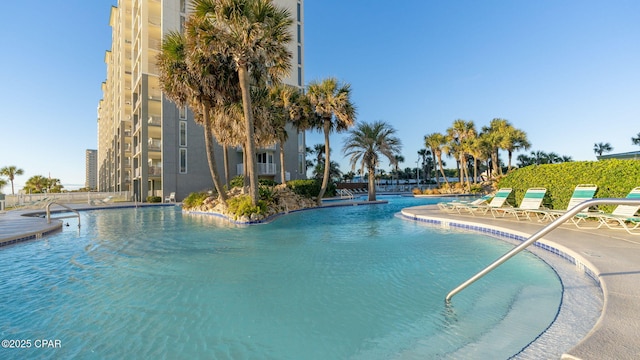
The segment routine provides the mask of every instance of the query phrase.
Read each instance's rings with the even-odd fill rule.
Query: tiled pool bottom
[[[551,266],[558,275],[562,283],[563,289],[562,301],[556,319],[545,332],[535,339],[514,358],[519,359],[538,359],[541,353],[557,355],[558,358],[579,343],[592,329],[600,317],[603,306],[603,295],[598,278],[590,267],[571,254],[552,243],[538,241],[526,250],[537,256]],[[458,222],[454,220],[437,218],[431,218],[422,215],[416,216],[403,211],[401,217],[443,229],[481,233],[517,245],[528,238],[527,234],[494,226],[475,223]],[[490,357],[491,354],[473,354],[481,357]],[[456,296],[465,296],[463,291]],[[455,296],[452,300],[455,306]],[[534,310],[531,315],[535,316]]]

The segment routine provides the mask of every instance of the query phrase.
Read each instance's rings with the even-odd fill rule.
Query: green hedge
[[[625,198],[633,188],[640,186],[640,160],[623,160],[611,159],[611,160],[576,162],[568,162],[557,164],[533,165],[512,171],[498,182],[498,188],[509,187],[514,189],[515,203],[520,204],[526,190],[532,187],[546,187],[547,193],[544,203],[549,208],[565,210],[576,185],[581,184],[594,184],[598,186],[595,198]],[[612,211],[615,205],[600,207],[605,211]]]
[[[147,202],[150,203],[158,203],[162,202],[162,198],[159,196],[148,196],[146,199]]]

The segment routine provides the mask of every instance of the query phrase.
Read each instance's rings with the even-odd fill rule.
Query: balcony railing
[[[157,126],[161,126],[161,117],[158,115],[151,115],[150,117],[149,115],[148,124],[150,125]]]
[[[161,149],[161,141],[160,139],[156,139],[150,138],[148,141],[148,150],[151,151],[160,151]]]
[[[257,167],[258,175],[276,175],[277,171],[277,167],[276,164],[270,163],[257,163]],[[244,165],[245,164],[241,163],[237,165],[237,174],[242,175],[244,174]]]
[[[148,171],[148,175],[151,176],[161,176],[162,174],[162,167],[160,166],[149,166]]]

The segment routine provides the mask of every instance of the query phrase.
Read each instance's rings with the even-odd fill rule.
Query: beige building
[[[85,188],[92,190],[97,190],[97,150],[87,149],[85,155],[85,165],[86,169],[85,182]]]
[[[189,8],[188,0],[119,0],[118,5],[111,8],[112,47],[104,56],[108,75],[102,85],[103,95],[98,107],[98,191],[128,191],[139,201],[145,201],[148,196],[159,196],[163,198],[174,191],[179,201],[192,192],[213,188],[205,151],[203,129],[193,121],[193,117],[189,109],[180,109],[162,95],[160,88],[156,58],[160,51],[163,35],[178,30],[187,18]],[[275,4],[289,9],[294,21],[291,30],[294,41],[288,45],[293,56],[291,71],[283,82],[301,88],[304,84],[304,37],[303,0],[274,0]],[[288,141],[285,145],[285,168],[287,179],[305,179],[305,136],[291,127]],[[258,149],[256,154],[259,176],[281,182],[279,154],[279,146]],[[231,178],[242,173],[242,149],[229,149],[230,158]],[[218,172],[224,174],[222,148],[217,145]]]

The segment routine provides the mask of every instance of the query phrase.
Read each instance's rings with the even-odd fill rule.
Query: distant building
[[[609,154],[597,156],[598,161],[599,160],[614,159],[631,159],[640,160],[640,151],[635,151],[631,152],[613,154]]]
[[[98,152],[97,150],[87,149],[85,157],[86,175],[85,180],[85,188],[92,190],[96,190],[97,188],[98,169],[97,168],[97,156]]]
[[[98,191],[130,191],[138,201],[145,201],[148,196],[159,196],[163,198],[174,191],[178,200],[185,198],[189,193],[213,188],[205,150],[203,128],[194,122],[193,115],[187,108],[179,108],[162,94],[158,77],[159,73],[156,63],[164,35],[172,31],[180,30],[187,19],[189,8],[189,0],[118,0],[117,5],[111,8],[110,25],[112,29],[112,46],[105,54],[106,80],[102,84],[103,97],[98,106]],[[256,158],[259,177],[281,181],[306,178],[305,159],[305,134],[290,127],[288,141],[284,144],[286,179],[280,179],[279,145],[257,149]],[[294,20],[290,30],[294,40],[288,45],[293,57],[290,73],[284,79],[285,83],[302,89],[304,83],[303,34],[303,0],[273,0],[276,5],[288,8]],[[228,148],[229,157],[230,179],[243,173],[243,149]],[[224,175],[223,148],[216,144],[216,152],[219,174]]]

